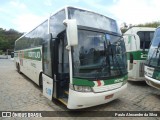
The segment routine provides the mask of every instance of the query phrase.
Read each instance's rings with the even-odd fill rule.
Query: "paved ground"
[[[50,101],[42,95],[42,90],[35,84],[29,79],[23,75],[18,74],[12,60],[4,59],[0,59],[0,111],[53,111],[67,111],[68,109],[60,103],[55,101]],[[84,111],[86,111],[85,114],[93,114],[91,113],[86,113],[88,111],[94,111],[92,110],[101,111],[160,111],[160,91],[157,90],[149,86],[144,82],[128,82],[128,88],[120,98],[109,103],[102,105],[85,109]],[[138,117],[134,118],[130,118],[130,119],[144,120],[148,119],[149,120],[158,120],[158,118],[154,117],[146,117],[148,118],[141,117]],[[85,117],[83,119],[87,119],[85,120],[92,119],[96,120],[107,119],[113,119],[111,120],[118,119],[116,118],[112,118],[106,117],[108,118],[100,117],[93,117],[89,118]],[[61,120],[66,119],[70,120],[71,119],[81,119],[80,117],[54,117],[54,119]],[[124,120],[128,120],[129,118],[123,118]],[[119,120],[123,119],[122,118],[118,118]],[[50,118],[44,118],[47,119],[52,119]],[[18,118],[13,118],[16,119],[20,119]],[[1,118],[4,119],[6,118]]]

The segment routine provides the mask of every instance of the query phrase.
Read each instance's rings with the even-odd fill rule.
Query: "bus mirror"
[[[78,45],[78,39],[77,24],[76,19],[67,19],[63,21],[64,25],[68,26],[67,27],[66,29],[67,33],[67,37],[68,45],[67,47]]]

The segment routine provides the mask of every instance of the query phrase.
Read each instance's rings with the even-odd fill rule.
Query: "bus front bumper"
[[[153,87],[157,89],[160,89],[160,81],[159,81],[147,76],[148,75],[145,75],[146,81],[146,82],[148,85]]]
[[[68,101],[67,108],[72,109],[78,109],[85,108],[98,105],[107,103],[113,100],[118,98],[123,92],[127,87],[127,82],[126,84],[117,89],[105,92],[97,93],[90,92],[86,93],[82,92],[78,92],[71,89],[69,89],[69,97]]]

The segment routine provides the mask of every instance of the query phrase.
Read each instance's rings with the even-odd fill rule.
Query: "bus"
[[[78,109],[85,108],[102,104],[106,103],[118,98],[127,86],[127,60],[126,51],[125,47],[124,40],[121,33],[115,20],[105,16],[92,11],[74,7],[68,6],[51,15],[50,17],[41,24],[15,41],[15,64],[19,73],[23,73],[27,76],[37,84],[43,87],[43,95],[51,100],[56,99],[63,103],[70,109]]]
[[[128,73],[128,80],[133,81],[145,81],[144,74],[144,64],[146,60],[149,47],[154,34],[155,28],[143,27],[132,27],[126,31],[123,36],[124,36],[124,38],[127,54]]]
[[[145,76],[146,80],[145,78],[147,84],[155,88],[160,89],[160,25],[156,30],[154,34],[153,40],[152,40],[150,48],[148,53],[148,57],[145,65]]]

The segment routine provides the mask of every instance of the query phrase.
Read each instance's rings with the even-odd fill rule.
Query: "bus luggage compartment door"
[[[43,86],[43,95],[49,99],[50,100],[52,100],[53,90],[53,79],[49,77],[44,74],[42,74]]]

